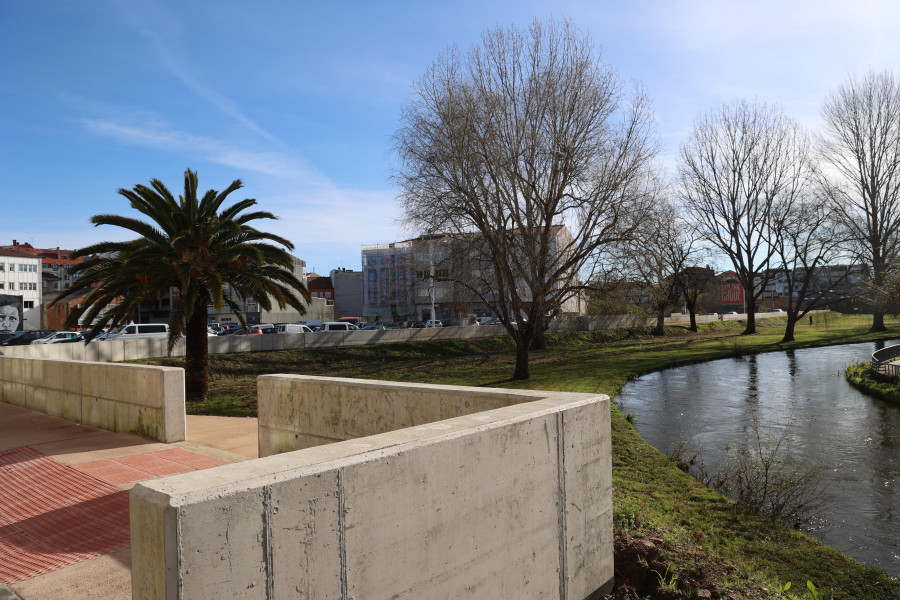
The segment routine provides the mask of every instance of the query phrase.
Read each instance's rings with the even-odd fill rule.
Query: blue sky
[[[527,26],[533,19],[570,18],[593,38],[605,60],[627,80],[640,80],[653,99],[664,151],[662,164],[672,169],[678,149],[698,114],[743,97],[776,103],[814,131],[819,127],[818,109],[824,97],[851,74],[900,66],[900,39],[896,34],[900,3],[859,0],[855,2],[612,1],[346,2],[339,3],[136,0],[0,0],[0,243],[28,241],[39,247],[77,248],[96,241],[128,237],[113,228],[92,228],[87,219],[98,213],[133,214],[117,190],[159,178],[175,193],[182,188],[184,168],[198,170],[201,190],[222,189],[239,177],[246,186],[233,199],[252,198],[281,219],[266,226],[296,244],[294,253],[321,274],[340,267],[359,269],[361,244],[385,243],[410,236],[400,228],[390,173],[395,163],[391,139],[413,83],[449,44],[466,50],[486,29],[501,25]]]

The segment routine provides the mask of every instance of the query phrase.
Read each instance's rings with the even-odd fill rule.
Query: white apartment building
[[[448,237],[434,235],[386,244],[362,245],[363,315],[369,319],[396,320],[454,319],[465,323],[469,315],[494,316],[490,308],[474,293],[458,282],[468,278],[476,280],[480,274],[478,258],[468,257],[457,264]],[[563,314],[578,315],[584,313],[585,305],[580,295],[573,293],[563,301],[560,308]],[[551,251],[554,256],[571,241],[571,235],[565,226],[554,226]],[[532,299],[524,279],[517,286],[517,292],[523,302],[530,303]],[[566,289],[571,281],[556,281],[553,286],[558,290]],[[493,294],[492,288],[484,293],[488,299]],[[490,272],[490,265],[484,265],[485,271]],[[430,315],[434,306],[434,316]]]
[[[25,330],[35,330],[41,328],[41,279],[42,275],[41,258],[36,256],[29,256],[5,250],[0,250],[0,295],[22,296],[23,306],[23,320],[21,328]]]

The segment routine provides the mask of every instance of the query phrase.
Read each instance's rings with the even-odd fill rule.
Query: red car
[[[262,331],[257,328],[249,327],[251,328],[242,329],[234,333],[233,335],[262,335]]]

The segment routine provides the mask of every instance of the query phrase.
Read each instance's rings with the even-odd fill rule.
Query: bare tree
[[[589,280],[591,260],[604,245],[631,236],[650,197],[645,190],[652,159],[657,151],[649,102],[639,90],[627,99],[617,74],[600,60],[589,38],[569,22],[535,22],[526,30],[496,28],[483,34],[481,42],[463,56],[452,49],[441,55],[414,87],[414,100],[404,109],[394,143],[401,162],[395,174],[408,225],[422,234],[446,234],[458,245],[468,245],[472,276],[460,282],[482,298],[501,318],[518,345],[514,379],[529,378],[528,350],[536,336],[542,336],[549,318]]]
[[[824,159],[834,172],[828,190],[835,211],[856,243],[856,257],[867,273],[872,287],[877,290],[883,288],[889,267],[897,258],[900,247],[900,81],[890,72],[869,73],[862,77],[851,77],[849,81],[828,96],[821,110],[827,134],[824,144]],[[883,331],[885,306],[875,301],[872,331]]]
[[[705,238],[729,257],[743,287],[747,310],[746,334],[756,333],[755,307],[768,281],[779,219],[789,213],[807,181],[810,164],[806,139],[797,125],[779,109],[763,104],[741,100],[698,118],[689,138],[681,148],[679,166],[682,190],[688,206]]]
[[[708,266],[711,252],[709,247],[702,244],[703,239],[695,224],[687,221],[682,214],[678,219],[679,223],[678,253],[680,257],[681,267],[676,276],[677,291],[682,302],[689,315],[690,323],[689,327],[692,332],[698,332],[696,316],[699,302],[702,295],[708,292],[711,283],[715,277],[715,272]]]
[[[797,203],[781,222],[780,229],[774,241],[779,268],[776,276],[782,280],[787,301],[787,324],[782,342],[794,341],[795,324],[811,311],[824,306],[832,293],[833,287],[841,284],[853,271],[849,268],[837,271],[830,268],[840,257],[845,256],[846,240],[843,236],[843,230],[835,221],[833,208],[822,202],[819,196],[811,196]]]
[[[663,336],[666,310],[680,298],[685,280],[685,270],[688,266],[695,248],[685,223],[677,217],[677,209],[670,202],[661,201],[641,225],[637,236],[620,244],[617,260],[629,280],[639,282],[644,290],[657,320],[654,334]]]

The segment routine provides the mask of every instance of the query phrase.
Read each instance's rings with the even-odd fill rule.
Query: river
[[[627,384],[616,400],[623,413],[633,413],[636,430],[648,442],[667,455],[682,434],[693,449],[701,449],[705,465],[711,468],[725,460],[724,446],[730,442],[754,435],[754,421],[765,440],[788,428],[785,450],[803,461],[825,462],[825,503],[811,534],[863,563],[880,569],[892,577],[900,577],[900,410],[858,392],[845,381],[844,372],[848,365],[869,360],[877,344],[864,343],[760,354],[669,369],[643,376]]]

